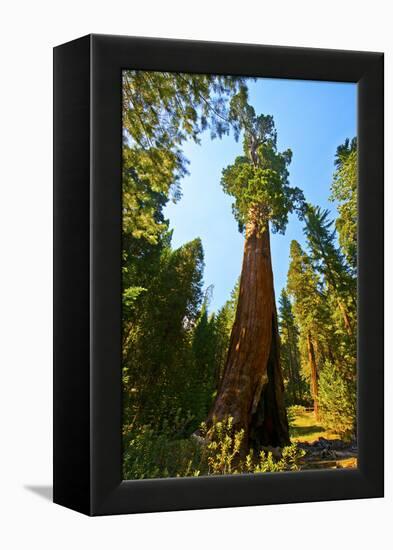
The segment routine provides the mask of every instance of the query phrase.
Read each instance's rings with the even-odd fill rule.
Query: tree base
[[[249,446],[258,451],[263,447],[283,447],[290,444],[289,431],[286,410],[284,403],[284,388],[279,359],[279,344],[277,334],[277,321],[274,315],[272,322],[272,340],[267,367],[268,382],[262,390],[260,399],[256,410],[251,419],[249,434]]]

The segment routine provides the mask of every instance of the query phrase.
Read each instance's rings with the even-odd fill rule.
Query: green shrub
[[[123,479],[148,479],[160,477],[182,477],[199,475],[197,468],[200,463],[200,446],[192,439],[170,439],[167,433],[157,434],[150,426],[142,426],[136,431],[129,434],[123,441],[124,446],[123,453]]]
[[[248,473],[256,473],[286,471],[299,469],[298,463],[305,453],[303,450],[298,448],[296,443],[282,449],[278,449],[275,457],[272,451],[261,451],[257,457],[254,456],[254,451],[251,449],[244,459],[241,452],[244,436],[244,430],[235,431],[233,427],[233,418],[229,417],[228,419],[214,424],[208,433],[204,424],[201,426],[201,433],[206,437],[208,442],[202,452],[202,458],[208,465],[208,475],[218,475]]]
[[[281,450],[281,458],[274,458],[273,453],[264,451],[260,452],[257,460],[254,460],[253,451],[250,451],[246,458],[246,467],[248,471],[255,473],[286,471],[290,470],[295,471],[299,470],[299,460],[305,455],[305,451],[298,448],[296,444],[291,444],[290,446],[286,447]]]
[[[299,469],[298,462],[305,453],[294,444],[282,449],[277,449],[275,453],[271,451],[262,451],[255,457],[252,448],[245,457],[243,452],[244,430],[236,431],[233,426],[233,418],[215,423],[208,431],[205,424],[201,425],[200,432],[201,436],[184,439],[174,439],[165,427],[165,422],[162,427],[163,431],[159,434],[149,426],[143,426],[128,433],[123,437],[123,479],[146,479],[172,477],[184,477],[206,475],[219,475],[272,472],[295,470]]]
[[[235,432],[233,426],[233,418],[229,417],[228,419],[221,422],[217,422],[212,426],[208,432],[205,424],[201,424],[201,435],[205,438],[206,443],[203,449],[202,458],[207,465],[208,469],[207,473],[210,475],[222,475],[236,473],[240,473],[241,464],[240,457],[240,452],[245,430]]]
[[[325,427],[344,437],[349,437],[353,436],[356,430],[356,384],[352,377],[345,378],[338,368],[333,367],[331,364],[327,363],[320,374],[319,383],[319,394],[318,398],[320,417],[321,421]]]

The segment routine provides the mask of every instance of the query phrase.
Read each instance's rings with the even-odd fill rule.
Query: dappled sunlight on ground
[[[315,418],[314,411],[305,411],[303,412],[298,412],[291,423],[290,430],[291,441],[296,442],[305,442],[312,443],[322,437],[326,439],[336,439],[340,437],[336,434],[330,432],[321,426]]]
[[[357,468],[357,450],[356,443],[351,442],[347,442],[340,440],[340,436],[327,430],[317,422],[313,411],[305,410],[296,412],[290,422],[290,431],[291,441],[298,444],[301,448],[305,450],[306,454],[302,461],[301,469],[353,468]]]

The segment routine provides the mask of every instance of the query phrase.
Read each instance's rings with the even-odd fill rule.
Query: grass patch
[[[338,435],[326,429],[317,422],[313,411],[300,410],[296,410],[290,420],[290,437],[292,442],[305,442],[312,443],[322,437],[326,439],[336,439],[340,437]]]

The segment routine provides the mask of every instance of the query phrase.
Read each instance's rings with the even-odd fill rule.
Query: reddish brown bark
[[[225,369],[218,393],[207,420],[208,425],[232,416],[235,430],[244,429],[247,446],[251,443],[255,446],[262,445],[283,446],[289,444],[288,426],[284,401],[284,388],[279,356],[279,340],[275,302],[271,258],[269,231],[267,223],[262,231],[258,230],[258,224],[250,222],[247,227],[237,309],[234,323],[231,334]]]
[[[314,402],[314,409],[315,417],[318,418],[318,381],[317,368],[315,356],[315,352],[311,334],[309,330],[307,337],[307,341],[309,361],[310,368],[311,374],[311,392]]]

